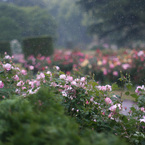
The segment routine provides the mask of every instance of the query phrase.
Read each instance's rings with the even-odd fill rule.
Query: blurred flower
[[[86,59],[80,64],[82,68],[83,67],[84,67],[89,64],[89,63],[88,59]]]
[[[7,55],[3,58],[6,59],[10,59],[12,58],[8,55]]]
[[[125,70],[131,67],[130,66],[129,64],[128,64],[122,64],[122,68]]]
[[[120,111],[121,109],[121,104],[114,104],[116,105],[112,105],[109,109],[110,111],[115,112],[118,107]]]
[[[140,119],[140,122],[145,122],[145,116],[143,116],[143,119]]]
[[[3,88],[4,86],[4,84],[1,80],[0,82],[0,88]]]
[[[63,74],[58,77],[61,79],[66,79],[66,75],[64,74]]]
[[[7,70],[7,71],[11,70],[11,66],[12,68],[11,64],[7,63],[5,64],[3,64],[3,68]]]
[[[118,72],[117,71],[113,71],[113,74],[114,76],[118,76]]]
[[[14,75],[16,76],[13,76],[13,79],[16,81],[20,80],[19,79],[18,75]]]
[[[25,82],[21,81],[17,83],[17,86],[23,86],[25,84],[23,83]]]
[[[108,97],[106,97],[105,100],[106,104],[112,104],[112,100]]]
[[[23,75],[27,75],[27,71],[25,70],[21,70],[21,74]]]
[[[30,65],[32,66],[29,66],[29,69],[32,70],[34,69],[34,66]]]
[[[57,66],[55,66],[56,70],[60,70],[61,69]]]

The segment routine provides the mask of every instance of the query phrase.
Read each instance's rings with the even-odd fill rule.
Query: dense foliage
[[[100,85],[88,76],[68,75],[62,72],[58,66],[55,66],[53,70],[47,70],[39,72],[34,77],[32,74],[33,66],[28,67],[30,71],[22,70],[14,65],[12,61],[13,57],[5,55],[0,64],[0,94],[1,98],[0,107],[0,117],[1,133],[0,131],[1,142],[5,144],[29,144],[33,142],[36,144],[47,144],[47,142],[54,144],[60,143],[64,144],[94,144],[98,143],[107,145],[112,144],[124,144],[124,142],[118,140],[118,138],[110,136],[111,133],[123,139],[129,144],[139,144],[143,145],[145,142],[145,132],[144,128],[145,124],[145,105],[142,101],[144,102],[145,92],[145,88],[143,85],[137,87],[134,93],[127,92],[125,93],[135,98],[136,104],[139,107],[132,106],[126,116],[121,112],[128,107],[123,108],[121,97],[112,92],[117,88],[117,84],[100,86]],[[131,84],[127,78],[121,77],[120,80],[125,82],[126,88],[130,90]],[[103,136],[97,133],[105,133]]]
[[[3,3],[0,2],[0,18],[1,16],[0,23],[0,32],[1,30],[0,37],[0,41],[5,40],[9,41],[15,39],[22,40],[22,38],[30,36],[34,36],[49,35],[56,37],[56,25],[55,21],[46,9],[42,9],[38,7],[20,7],[15,5]]]
[[[52,49],[54,49],[53,44],[53,38],[49,36],[44,36],[42,37],[43,36],[39,37],[27,38],[23,40],[23,50],[25,57],[26,58],[31,55],[34,55],[35,57],[39,55],[39,54],[41,55],[48,56],[52,55],[54,50]]]
[[[10,47],[10,43],[5,41],[6,42],[2,41],[4,42],[0,42],[0,57],[2,54],[3,56],[6,51],[9,55],[12,55],[12,52]]]

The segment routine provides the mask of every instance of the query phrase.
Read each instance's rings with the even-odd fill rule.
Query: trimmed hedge
[[[23,40],[23,52],[25,56],[25,58],[26,58],[31,55],[34,55],[35,57],[39,55],[40,54],[44,56],[48,56],[52,55],[54,50],[53,43],[53,38],[49,36],[43,36],[39,37],[35,37],[27,38]]]
[[[12,55],[11,48],[10,47],[10,43],[6,41],[4,42],[0,42],[0,55],[4,55],[5,52],[7,52],[7,54]]]

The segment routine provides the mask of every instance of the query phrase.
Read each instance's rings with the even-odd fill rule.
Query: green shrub
[[[60,103],[61,99],[52,92],[52,90],[42,88],[44,89],[40,89],[38,93],[28,96],[28,98],[16,98],[4,100],[0,102],[0,144],[3,145],[60,145],[97,145],[95,144],[102,145],[125,145],[124,141],[120,141],[120,139],[113,135],[98,134],[94,131],[88,129],[84,130],[80,130],[78,124],[72,118],[65,115],[63,106]]]
[[[7,54],[12,55],[11,48],[10,47],[10,43],[5,41],[6,42],[0,42],[0,55],[4,55],[5,52],[7,52]]]
[[[23,40],[23,52],[25,56],[25,58],[26,58],[31,55],[34,55],[35,57],[39,55],[40,54],[44,56],[48,56],[52,55],[54,50],[53,49],[53,38],[49,36],[40,36],[42,37],[37,37],[27,38]]]

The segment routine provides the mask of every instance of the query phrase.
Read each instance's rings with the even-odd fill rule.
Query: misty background
[[[93,48],[93,45],[101,48],[101,46],[108,48],[114,45],[120,47],[144,46],[145,30],[145,1],[139,0],[127,0],[129,1],[124,0],[120,1],[112,0],[108,1],[104,0],[0,0],[0,41],[7,41],[18,40],[20,43],[24,38],[29,37],[48,35],[54,38],[56,48],[83,48],[81,49]]]

